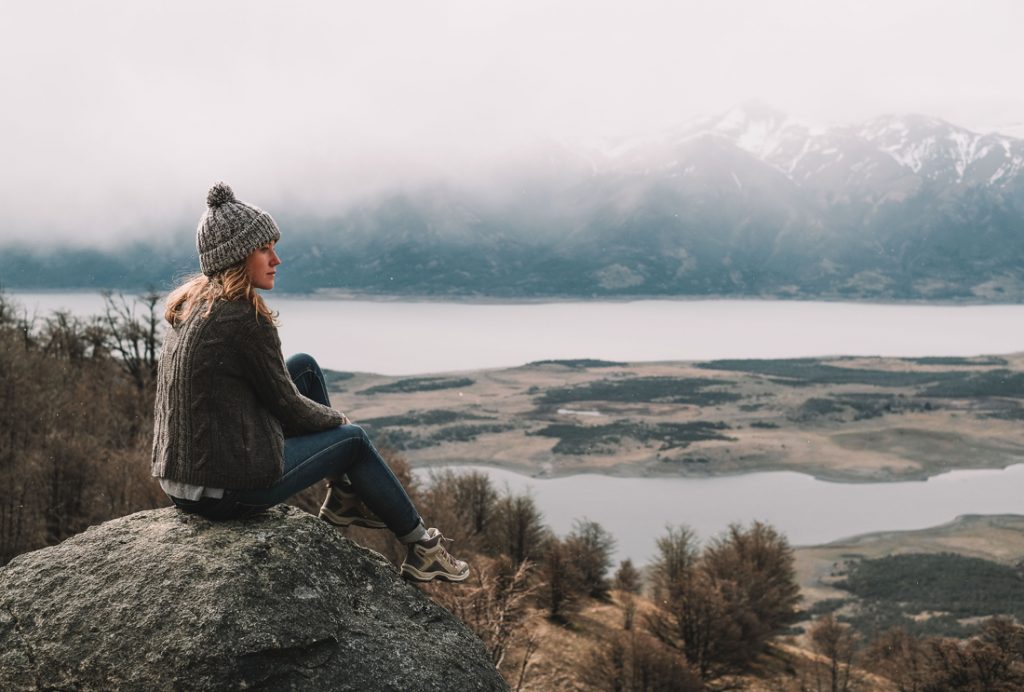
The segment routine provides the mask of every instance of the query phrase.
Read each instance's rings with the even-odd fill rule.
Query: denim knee
[[[315,359],[310,355],[306,353],[298,353],[289,357],[286,362],[286,366],[290,374],[295,375],[304,371],[311,370],[315,371],[318,365]]]
[[[349,423],[342,427],[350,428],[360,440],[363,445],[368,447],[371,443],[368,435],[364,429],[358,424]]]

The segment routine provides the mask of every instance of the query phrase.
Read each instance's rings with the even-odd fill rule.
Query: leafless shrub
[[[520,563],[510,570],[508,564],[498,560],[477,555],[473,560],[473,570],[470,580],[461,586],[441,585],[431,585],[423,587],[436,601],[447,608],[469,626],[482,640],[494,665],[500,668],[504,663],[511,647],[516,644],[525,641],[526,632],[523,626],[530,614],[529,603],[536,589],[530,578],[534,566],[528,562]]]
[[[705,686],[702,680],[677,652],[671,650],[649,636],[635,630],[613,634],[592,650],[583,677],[589,689],[617,692],[683,692],[703,690]]]
[[[837,621],[831,613],[817,619],[812,625],[809,631],[812,648],[821,658],[813,667],[813,689],[819,692],[827,690],[831,692],[846,692],[857,687],[858,681],[854,671],[853,661],[857,646],[858,638],[850,626]]]
[[[918,638],[901,629],[888,630],[871,643],[865,654],[865,658],[872,669],[891,680],[901,692],[924,692],[934,690],[963,690],[973,692],[1007,692],[1024,688],[1024,627],[1005,617],[994,617],[985,622],[979,635],[966,641],[939,637]]]

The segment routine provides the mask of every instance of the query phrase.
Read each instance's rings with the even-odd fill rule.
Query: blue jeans
[[[421,522],[419,515],[401,484],[374,447],[363,429],[357,425],[347,424],[326,431],[287,438],[284,447],[284,467],[282,476],[269,488],[233,491],[226,490],[223,498],[203,498],[195,502],[172,498],[175,504],[186,511],[197,513],[214,520],[238,519],[261,512],[325,478],[339,478],[346,474],[357,495],[388,527],[396,536],[404,536],[412,532]],[[298,354],[288,359],[286,364],[290,375],[302,395],[324,405],[330,405],[324,376],[316,361],[308,354]]]

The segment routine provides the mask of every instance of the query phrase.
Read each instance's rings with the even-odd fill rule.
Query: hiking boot
[[[375,529],[387,528],[387,525],[368,508],[351,489],[351,485],[335,484],[328,485],[328,491],[318,515],[322,519],[336,526],[342,527],[353,526]]]
[[[402,575],[414,581],[428,582],[437,579],[452,582],[461,582],[468,578],[470,571],[469,564],[455,558],[446,550],[446,544],[451,544],[451,539],[447,539],[435,528],[430,528],[422,540],[409,544],[406,558],[401,567]]]

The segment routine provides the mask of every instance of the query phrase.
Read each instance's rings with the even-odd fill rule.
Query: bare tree
[[[607,575],[613,563],[612,554],[615,548],[615,539],[599,523],[585,518],[575,520],[573,529],[568,538],[567,546],[572,552],[572,557],[582,577],[583,587],[589,597],[603,600],[608,600],[611,586]]]
[[[637,594],[641,592],[643,584],[642,574],[634,565],[630,558],[626,558],[621,561],[618,569],[616,572],[613,583],[614,588],[621,591]]]
[[[703,561],[708,574],[716,584],[729,584],[734,602],[742,604],[750,616],[741,620],[744,642],[750,649],[750,659],[758,653],[769,638],[796,620],[800,594],[795,572],[793,551],[786,538],[770,526],[761,522],[753,522],[749,529],[733,524],[722,537],[714,539],[704,552]]]
[[[570,537],[563,539],[553,537],[548,540],[544,551],[541,572],[542,583],[539,592],[541,604],[547,609],[549,618],[557,622],[566,623],[570,615],[580,608],[580,600],[586,593],[587,589],[584,575],[581,571],[575,556],[579,553],[579,537]]]
[[[669,527],[668,534],[658,540],[659,555],[651,567],[652,592],[658,609],[646,618],[649,630],[663,643],[680,651],[704,679],[713,679],[727,673],[744,671],[763,650],[768,639],[796,617],[795,606],[799,598],[799,588],[795,579],[792,551],[784,537],[767,525],[755,523],[748,531],[734,525],[726,534],[712,542],[702,553],[698,553],[693,532],[684,527]]]
[[[680,652],[688,663],[694,667],[702,679],[709,679],[725,672],[724,661],[735,637],[735,627],[729,617],[729,604],[723,592],[704,571],[700,563],[695,534],[686,526],[673,527],[669,526],[666,535],[657,540],[658,554],[651,567],[651,579],[654,598],[658,608],[646,618],[648,629],[659,641]]]
[[[853,660],[858,638],[850,626],[838,622],[831,613],[815,621],[809,632],[813,650],[823,658],[826,671],[826,676],[816,675],[816,689],[820,692],[825,689],[834,692],[846,692],[851,689],[854,682],[853,669]]]
[[[873,670],[892,681],[900,692],[918,692],[923,690],[929,664],[926,648],[921,641],[902,628],[892,628],[883,632],[871,641],[864,655],[865,659]]]
[[[549,533],[543,522],[543,517],[533,498],[529,494],[515,495],[507,490],[496,502],[493,517],[489,525],[487,547],[488,552],[494,556],[504,555],[511,559],[515,565],[527,560],[538,562],[545,547]]]
[[[155,380],[158,362],[162,320],[157,307],[163,295],[151,289],[144,294],[130,300],[120,293],[115,297],[110,291],[102,293],[105,303],[104,323],[108,331],[109,347],[119,358],[120,363],[139,389],[145,389]],[[137,314],[140,308],[142,314]]]
[[[15,307],[12,301],[7,298],[6,293],[3,287],[2,283],[0,283],[0,326],[6,326],[14,323],[15,317]]]
[[[673,591],[679,583],[685,581],[695,568],[699,555],[696,534],[687,526],[668,526],[666,535],[657,539],[656,544],[658,553],[651,567],[651,583],[654,600],[660,602],[670,599]]]
[[[57,311],[44,321],[42,330],[36,337],[44,354],[53,358],[71,361],[82,361],[88,358],[102,358],[107,355],[104,346],[107,334],[97,318],[87,322],[78,318],[65,311]]]
[[[477,471],[473,471],[456,475],[448,481],[447,485],[453,500],[469,530],[475,535],[483,535],[493,517],[498,496],[489,476],[485,473]]]
[[[642,576],[630,559],[627,558],[621,561],[613,581],[613,586],[618,592],[617,596],[623,611],[623,630],[632,630],[636,612],[636,596],[642,591]]]

